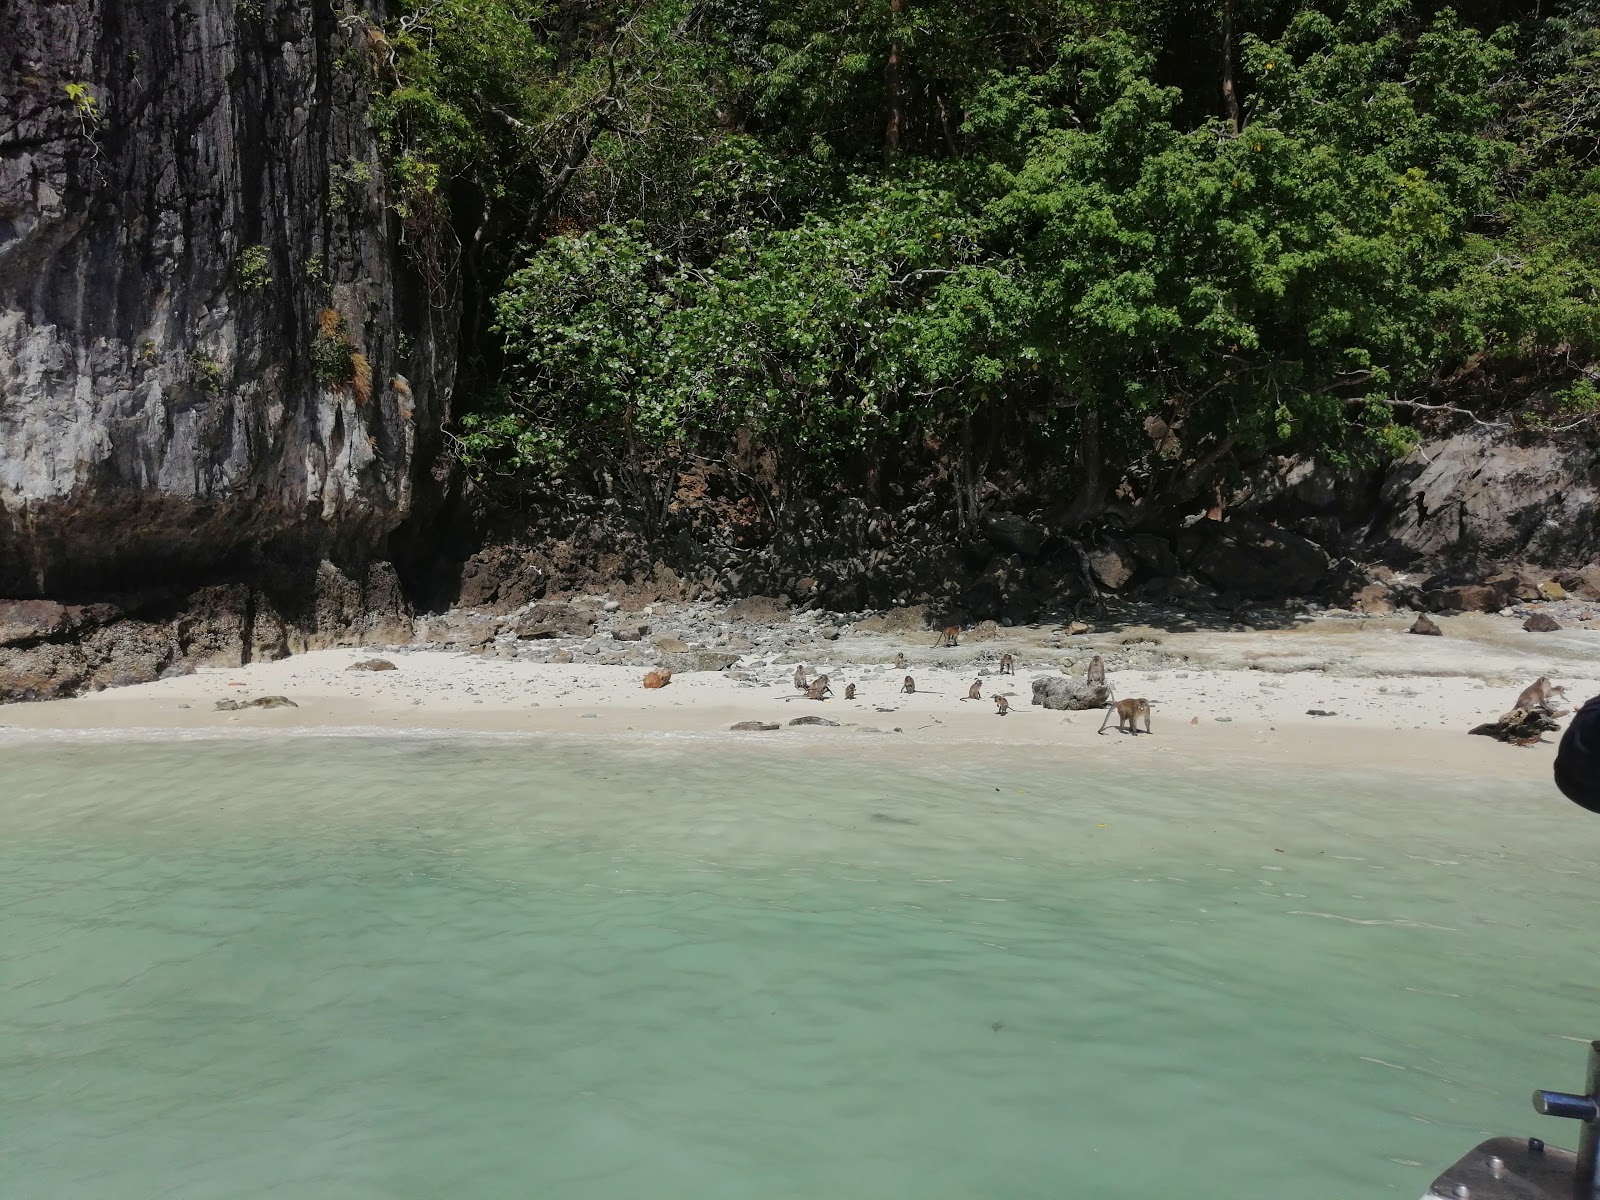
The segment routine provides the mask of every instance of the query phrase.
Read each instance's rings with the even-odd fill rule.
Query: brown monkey
[[[997,715],[1006,716],[1010,706],[1006,696],[997,694],[992,697],[997,705]]]
[[[1086,674],[1086,681],[1092,687],[1105,687],[1111,700],[1115,700],[1114,692],[1107,680],[1105,667],[1102,658],[1098,655],[1094,655],[1089,662]]]
[[[901,690],[902,694],[911,694],[916,692],[916,685],[914,679],[911,675],[906,675]]]
[[[968,700],[981,700],[981,689],[982,683],[981,679],[975,679],[971,686],[965,699]]]
[[[820,674],[811,682],[806,691],[806,699],[821,701],[832,692],[829,681],[829,677],[825,674]]]
[[[1145,732],[1150,734],[1150,704],[1145,698],[1120,700],[1108,709],[1098,733],[1102,733],[1115,713],[1119,732],[1127,732],[1136,735],[1139,731],[1137,727],[1139,720],[1142,716]]]
[[[1541,676],[1520,694],[1514,707],[1527,711],[1542,710],[1547,713],[1551,712],[1553,699],[1557,697],[1565,698],[1565,688],[1561,686],[1552,686],[1547,677]]]
[[[944,628],[936,641],[936,647],[956,647],[959,643],[960,626],[952,625]]]
[[[854,700],[856,697],[856,685],[852,683],[845,686],[845,700]]]
[[[1006,653],[1001,656],[999,668],[999,674],[1004,675],[1008,674],[1015,675],[1015,662],[1012,654]]]
[[[902,651],[896,655],[895,665],[896,669],[903,670],[907,668],[907,661]]]
[[[806,691],[808,688],[807,670],[803,664],[799,664],[795,669],[793,678],[794,686],[801,691]]]

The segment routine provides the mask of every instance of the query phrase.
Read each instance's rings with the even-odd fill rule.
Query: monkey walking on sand
[[[856,697],[856,685],[852,683],[845,686],[845,700],[854,700]]]
[[[901,694],[911,694],[916,692],[916,686],[914,678],[909,674],[904,677],[904,681],[901,688]]]
[[[997,715],[1004,716],[1008,714],[1010,706],[1006,696],[997,694],[992,697],[996,704],[997,708]]]
[[[1145,698],[1133,698],[1117,702],[1107,710],[1101,726],[1097,732],[1102,734],[1115,713],[1118,731],[1138,735],[1138,722],[1142,717],[1145,733],[1150,733],[1150,704]]]
[[[955,625],[944,627],[936,641],[936,647],[955,647],[959,645],[960,626]]]

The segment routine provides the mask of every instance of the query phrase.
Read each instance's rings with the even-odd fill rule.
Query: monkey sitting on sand
[[[981,679],[975,679],[970,687],[965,700],[980,700],[982,683]]]
[[[916,692],[916,685],[914,679],[911,675],[906,675],[901,690],[902,694],[911,694]]]

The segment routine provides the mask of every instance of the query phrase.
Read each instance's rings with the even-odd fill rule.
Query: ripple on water
[[[1524,1130],[1527,1088],[1581,1070],[1570,1044],[1595,1010],[1586,939],[1600,829],[1536,788],[1267,774],[1190,768],[1166,776],[797,756],[666,742],[615,748],[526,739],[275,739],[12,742],[4,747],[8,786],[0,798],[1,1157],[11,1198],[335,1196],[790,1197],[1152,1197],[1209,1180],[1207,1192],[1238,1198],[1413,1194],[1485,1129]]]

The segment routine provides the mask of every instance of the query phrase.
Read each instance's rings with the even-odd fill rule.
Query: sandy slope
[[[1008,639],[937,652],[923,639],[857,635],[798,649],[804,661],[830,673],[840,698],[818,703],[797,698],[788,680],[795,660],[782,652],[750,655],[737,673],[680,674],[665,690],[644,690],[642,667],[551,663],[439,651],[380,651],[399,668],[388,672],[349,671],[370,649],[329,650],[236,669],[204,669],[199,674],[74,699],[0,709],[0,728],[15,730],[183,730],[215,732],[321,729],[536,732],[587,736],[705,734],[827,747],[875,736],[888,748],[936,747],[929,754],[985,743],[1061,759],[1153,756],[1323,767],[1388,766],[1437,774],[1461,771],[1507,778],[1548,779],[1554,742],[1524,750],[1465,735],[1467,729],[1508,709],[1523,683],[1542,671],[1567,684],[1575,701],[1600,692],[1600,631],[1528,636],[1500,621],[1459,618],[1441,639],[1411,637],[1398,622],[1334,622],[1248,633],[1119,631],[1073,642],[1065,655],[1037,646],[1026,631],[1005,631]],[[1146,696],[1155,702],[1154,737],[1096,736],[1100,713],[1050,713],[1028,705],[1030,680],[1093,650],[1108,656],[1118,696]],[[1001,719],[991,703],[961,700],[978,673],[990,671],[1005,648],[1019,654],[1018,676],[984,678],[984,693],[1008,692],[1017,708]],[[288,695],[295,708],[217,712],[217,700]],[[919,691],[900,695],[901,672],[890,665],[897,650],[907,653]],[[750,719],[785,723],[777,733],[729,733],[729,725]],[[838,721],[839,727],[788,727],[790,719],[811,714]],[[845,682],[858,684],[858,700],[842,700]]]

